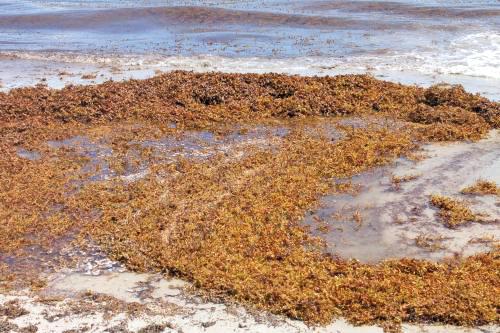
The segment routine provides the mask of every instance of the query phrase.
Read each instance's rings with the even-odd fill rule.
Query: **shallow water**
[[[428,157],[421,161],[415,162],[404,159],[398,161],[392,166],[369,171],[353,178],[353,183],[361,186],[358,194],[333,195],[322,198],[321,207],[305,217],[305,223],[310,226],[314,233],[326,241],[329,252],[344,258],[352,258],[371,263],[386,259],[409,257],[433,260],[441,260],[447,257],[460,256],[467,256],[488,250],[490,245],[500,240],[500,199],[495,196],[471,196],[459,194],[460,190],[472,184],[480,178],[500,183],[500,136],[498,132],[492,132],[489,138],[475,143],[432,144],[424,147],[424,152]],[[445,227],[436,215],[437,210],[430,205],[429,201],[432,194],[440,194],[466,201],[474,212],[486,214],[487,223],[473,223],[453,229]],[[400,176],[411,175],[417,177],[396,187],[391,180],[393,175]],[[326,230],[318,226],[327,226]]]
[[[12,63],[7,55],[26,60],[15,72],[37,60],[49,65],[55,62],[72,63],[78,68],[82,63],[92,66],[118,67],[131,75],[151,76],[155,70],[190,69],[200,71],[213,70],[254,72],[273,71],[311,75],[326,75],[367,72],[394,80],[402,80],[410,78],[410,82],[428,84],[442,80],[466,83],[470,90],[498,98],[500,82],[500,4],[496,1],[357,1],[222,1],[110,1],[22,1],[0,0],[0,55],[2,86],[12,87],[12,81],[21,81],[9,74]],[[32,79],[28,84],[44,75],[40,68],[27,76]],[[121,80],[129,75],[104,75],[104,79],[111,77]]]
[[[354,54],[372,54],[394,51],[435,49],[445,42],[478,33],[490,33],[493,40],[500,27],[500,7],[496,1],[469,2],[403,1],[398,2],[376,1],[356,1],[347,3],[342,1],[175,1],[13,1],[1,0],[0,12],[4,15],[0,21],[0,50],[68,50],[100,52],[106,51],[122,53],[159,53],[167,55],[180,55],[217,54],[221,56],[253,56],[292,57],[309,55],[342,56]]]
[[[75,185],[79,186],[89,182],[94,182],[115,179],[120,179],[127,182],[135,181],[146,176],[149,172],[148,167],[148,161],[140,156],[139,149],[146,148],[151,148],[155,159],[164,163],[176,162],[180,159],[186,159],[199,161],[205,160],[218,154],[234,160],[245,156],[254,148],[268,150],[274,150],[278,149],[282,139],[289,133],[290,129],[286,127],[274,125],[244,126],[234,126],[225,133],[219,134],[209,131],[181,131],[175,129],[175,124],[171,124],[171,133],[159,139],[155,139],[129,142],[129,149],[124,157],[125,167],[119,173],[111,167],[109,162],[115,152],[106,138],[95,139],[85,136],[76,136],[57,141],[48,141],[46,146],[56,151],[63,149],[68,150],[72,155],[88,159],[79,172],[82,177]],[[38,160],[43,156],[40,152],[27,150],[19,147],[16,154],[20,157],[32,161]]]

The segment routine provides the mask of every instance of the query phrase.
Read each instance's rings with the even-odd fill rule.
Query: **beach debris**
[[[496,236],[492,235],[483,235],[485,236],[477,237],[473,238],[469,240],[469,243],[472,244],[484,244],[489,245],[493,247],[497,247],[500,246],[500,240],[494,237]]]
[[[83,74],[81,77],[81,79],[86,80],[93,80],[97,78],[97,74],[93,73],[89,73],[87,74]]]
[[[394,189],[398,190],[401,188],[401,184],[404,183],[417,179],[420,175],[416,174],[409,174],[407,175],[400,176],[394,175],[392,175],[391,180],[392,186],[393,184]]]
[[[404,322],[427,322],[469,326],[499,323],[497,293],[499,256],[497,250],[450,262],[435,263],[423,260],[402,259],[366,264],[325,254],[324,244],[300,224],[305,214],[318,206],[321,197],[328,194],[352,192],[352,186],[335,184],[368,170],[392,163],[398,158],[411,156],[422,143],[433,141],[478,140],[500,125],[500,104],[466,92],[460,87],[427,89],[381,81],[366,75],[348,75],[332,77],[308,77],[271,74],[235,74],[174,71],[148,79],[51,89],[41,86],[16,89],[0,94],[0,235],[0,254],[9,258],[8,265],[0,265],[0,280],[23,285],[49,268],[35,266],[29,272],[18,262],[44,254],[50,256],[55,245],[69,237],[74,247],[94,242],[111,258],[136,271],[168,272],[190,282],[206,295],[316,324],[324,324],[341,315],[354,324],[379,324],[391,330],[396,329]],[[189,130],[215,134],[231,125],[259,126],[264,124],[288,128],[278,145],[272,147],[248,146],[240,159],[221,152],[197,159],[179,155],[168,159],[158,151],[142,144],[167,137],[174,139]],[[432,196],[446,225],[455,226],[478,218],[469,209],[446,197]],[[316,135],[307,129],[309,121],[335,122],[350,117],[364,118],[364,127],[346,126],[338,128],[343,134],[335,139]],[[91,165],[101,153],[72,146],[54,148],[48,143],[76,137],[88,137],[88,144],[109,147],[101,166]],[[38,152],[40,157],[32,160],[20,157],[18,148]],[[107,167],[113,175],[88,181],[93,172],[103,172]],[[145,165],[149,171],[130,181],[125,178]],[[387,119],[399,126],[380,126]]]
[[[478,215],[474,214],[466,205],[464,202],[445,196],[435,194],[431,196],[430,203],[439,209],[439,215],[445,225],[450,228],[455,228],[466,223],[478,221]]]
[[[4,317],[8,319],[12,319],[20,317],[29,313],[28,311],[21,307],[18,301],[19,300],[13,300],[7,302],[2,305],[0,305],[0,317]]]
[[[461,190],[462,195],[463,194],[480,195],[496,195],[500,196],[500,187],[493,181],[489,181],[481,179],[478,179],[474,184],[467,187]]]
[[[358,210],[356,210],[352,215],[352,219],[355,224],[356,224],[356,228],[357,230],[362,226],[363,222],[363,218],[361,212]]]
[[[444,249],[446,248],[443,244],[443,240],[447,239],[446,238],[440,235],[436,236],[428,234],[424,234],[417,236],[415,239],[415,244],[419,247],[427,250],[432,252]]]

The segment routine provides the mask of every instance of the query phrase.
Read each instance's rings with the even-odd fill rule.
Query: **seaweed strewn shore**
[[[21,259],[64,242],[83,247],[91,242],[99,245],[110,257],[123,263],[131,270],[163,272],[186,279],[212,297],[237,301],[248,306],[304,320],[312,324],[324,324],[341,315],[356,324],[376,323],[396,331],[402,322],[439,323],[468,326],[498,323],[499,254],[497,248],[488,253],[438,263],[407,258],[366,264],[325,254],[323,240],[313,236],[301,222],[306,213],[317,206],[321,195],[352,191],[348,183],[336,183],[373,168],[389,164],[399,157],[415,158],[422,143],[438,141],[477,140],[500,126],[500,104],[466,92],[459,86],[438,85],[427,89],[381,81],[365,75],[351,75],[319,78],[268,74],[200,74],[178,71],[148,79],[106,83],[93,86],[74,86],[55,91],[42,87],[16,89],[0,95],[0,152],[0,232],[5,236],[0,242],[3,265],[0,269],[3,288],[22,288],[26,283],[38,286],[38,275],[45,267],[31,271],[25,270]],[[244,135],[253,128],[264,126],[286,130],[278,136],[266,133],[264,143],[255,139],[235,152],[228,150],[205,154],[200,158],[180,154],[168,158],[156,147],[145,143],[193,131],[207,131],[220,138]],[[74,137],[85,138],[79,145],[55,144]],[[89,154],[89,146],[104,147],[95,154]]]

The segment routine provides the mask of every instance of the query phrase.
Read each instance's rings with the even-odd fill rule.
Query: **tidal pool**
[[[359,192],[355,194],[330,195],[322,198],[320,207],[307,215],[304,221],[315,233],[326,241],[328,251],[341,257],[357,259],[364,262],[375,262],[385,259],[409,257],[433,260],[439,260],[455,255],[466,256],[487,250],[500,239],[500,199],[495,195],[473,196],[460,194],[460,190],[480,179],[490,180],[500,184],[500,136],[498,132],[491,132],[489,138],[476,142],[467,142],[440,144],[428,144],[423,147],[424,159],[419,161],[399,159],[391,166],[375,169],[353,177],[352,182],[359,185]],[[429,198],[433,194],[440,194],[467,201],[474,212],[485,215],[485,223],[473,223],[453,229],[447,228],[436,215],[437,210],[430,205]],[[409,176],[410,180],[395,184],[392,176],[400,177]]]

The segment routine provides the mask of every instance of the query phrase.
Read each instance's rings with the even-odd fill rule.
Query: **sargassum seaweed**
[[[321,325],[341,315],[356,324],[378,323],[391,330],[402,322],[428,322],[472,326],[499,322],[498,309],[500,254],[497,250],[452,262],[433,263],[414,259],[391,260],[372,265],[332,257],[324,253],[322,241],[312,236],[300,223],[305,212],[317,206],[320,196],[335,191],[335,180],[347,178],[370,168],[390,163],[397,157],[412,154],[422,141],[478,140],[500,125],[500,105],[477,95],[468,94],[460,86],[420,88],[380,81],[368,76],[305,77],[270,74],[265,75],[208,73],[204,74],[176,71],[145,80],[106,83],[92,86],[71,86],[58,91],[40,87],[16,89],[0,95],[0,230],[3,236],[0,245],[1,255],[22,256],[28,246],[49,248],[69,233],[76,234],[83,243],[90,238],[113,258],[138,271],[160,271],[183,277],[211,296],[236,300],[243,304]],[[229,125],[252,125],[274,121],[281,126],[299,125],[286,135],[277,149],[248,148],[242,158],[232,159],[221,153],[202,160],[185,159],[164,160],[155,151],[137,144],[188,130],[201,129],[224,132],[223,127]],[[74,148],[52,149],[46,141],[68,139],[76,134],[112,148],[112,154],[105,159],[115,174],[120,175],[146,162],[150,174],[131,183],[118,177],[89,182],[84,169],[89,160]],[[325,135],[313,135],[305,129],[309,120],[329,121],[338,118],[357,117],[372,125],[365,128],[336,126],[343,135],[335,141]],[[22,158],[16,153],[19,148],[40,152],[41,158],[32,160]],[[6,281],[9,269],[1,267],[2,280]],[[379,126],[381,120],[395,126]]]

